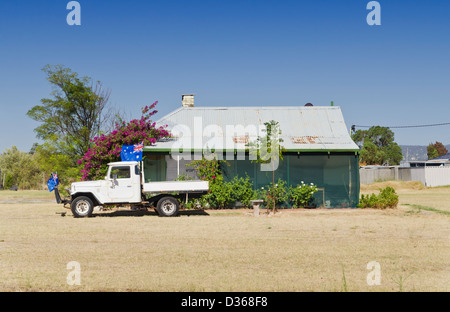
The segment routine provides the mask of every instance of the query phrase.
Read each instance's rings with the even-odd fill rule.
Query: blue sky
[[[318,105],[330,105],[331,101],[341,107],[347,124],[392,126],[415,125],[450,122],[450,1],[443,0],[419,1],[381,0],[381,26],[369,26],[366,21],[368,0],[253,1],[236,0],[220,1],[136,1],[112,1],[81,0],[81,26],[69,26],[66,22],[68,0],[27,1],[1,0],[0,6],[0,152],[14,145],[27,152],[36,140],[34,129],[39,124],[26,116],[28,110],[50,94],[51,88],[41,70],[46,64],[63,64],[83,76],[90,76],[111,90],[110,102],[132,117],[138,117],[141,107],[159,100],[157,117],[161,117],[181,106],[181,93],[196,93],[195,106],[266,106],[303,105],[308,102]],[[394,129],[397,143],[405,145],[424,145],[436,141],[450,144],[450,126],[424,128]]]

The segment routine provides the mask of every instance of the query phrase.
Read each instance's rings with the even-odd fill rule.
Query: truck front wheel
[[[92,201],[89,197],[83,196],[79,196],[74,199],[71,204],[71,210],[74,216],[74,217],[78,218],[85,217],[91,217],[93,210],[94,206]]]
[[[172,217],[177,215],[179,210],[179,204],[176,198],[172,197],[163,197],[158,201],[157,206],[157,211],[159,215],[159,216],[166,217]]]

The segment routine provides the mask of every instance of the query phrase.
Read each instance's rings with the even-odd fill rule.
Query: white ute
[[[209,181],[174,181],[146,182],[142,168],[142,162],[134,161],[123,161],[110,163],[107,174],[104,180],[92,181],[75,182],[71,184],[70,193],[70,199],[61,200],[59,194],[56,189],[55,195],[58,203],[70,204],[70,209],[75,217],[91,217],[94,207],[106,205],[111,206],[129,205],[135,207],[147,208],[153,205],[156,209],[159,216],[169,217],[177,215],[179,210],[179,199],[188,199],[188,196],[197,197],[207,192],[209,188]]]

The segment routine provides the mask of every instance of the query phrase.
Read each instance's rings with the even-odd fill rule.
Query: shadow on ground
[[[113,211],[109,212],[107,211],[99,213],[94,213],[93,212],[92,217],[133,217],[154,216],[158,216],[158,215],[155,211],[137,210],[138,211],[130,210],[115,210],[117,211]],[[184,211],[180,211],[177,217],[182,216],[209,216],[209,215],[206,211],[202,210],[182,210]]]

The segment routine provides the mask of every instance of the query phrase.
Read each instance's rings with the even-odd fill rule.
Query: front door
[[[108,180],[109,178],[108,196],[111,203],[125,203],[140,202],[140,187],[139,172],[134,172],[139,169],[133,166],[125,165],[123,166],[114,166],[110,168],[109,173]]]

